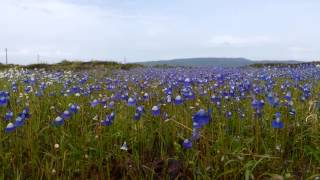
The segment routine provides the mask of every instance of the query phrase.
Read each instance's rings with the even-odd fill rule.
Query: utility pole
[[[6,66],[8,63],[8,57],[7,52],[7,48],[5,48],[6,56]]]
[[[39,65],[40,61],[40,57],[38,53],[37,55],[37,62]]]
[[[126,57],[124,57],[123,64],[126,64]]]

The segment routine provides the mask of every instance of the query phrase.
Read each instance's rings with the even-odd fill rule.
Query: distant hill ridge
[[[186,58],[167,60],[150,61],[144,62],[139,62],[139,64],[147,65],[151,66],[158,65],[162,65],[183,66],[188,66],[201,67],[205,66],[218,67],[238,67],[251,65],[256,64],[275,64],[273,63],[280,64],[295,64],[302,63],[302,61],[292,60],[261,60],[257,61],[244,58],[230,58],[222,57],[224,58],[210,57],[206,57],[204,58]]]

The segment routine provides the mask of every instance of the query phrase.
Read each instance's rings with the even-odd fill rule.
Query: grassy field
[[[2,118],[0,122],[0,179],[271,179],[320,179],[320,131],[319,116],[320,69],[311,64],[292,67],[271,67],[226,69],[216,68],[149,68],[145,67],[111,68],[99,67],[99,72],[94,68],[55,68],[35,69],[43,66],[30,67],[23,69],[19,67],[0,70],[0,110]]]

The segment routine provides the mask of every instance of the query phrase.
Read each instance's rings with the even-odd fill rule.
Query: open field
[[[41,66],[3,68],[0,73],[0,179],[186,179],[316,179],[320,177],[320,125],[318,117],[320,106],[320,69],[312,64],[302,64],[293,66],[269,67],[219,68],[188,68],[178,67],[154,68],[135,65],[121,66],[113,63],[111,68],[107,68],[103,65],[83,68],[84,64],[74,67],[66,62],[55,68]]]

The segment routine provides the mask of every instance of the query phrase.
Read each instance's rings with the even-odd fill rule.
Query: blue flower
[[[80,92],[80,88],[76,86],[73,86],[70,91],[71,93],[76,94],[74,93],[79,93]]]
[[[19,116],[15,119],[15,123],[14,126],[16,127],[20,127],[24,125],[25,117],[23,116]]]
[[[282,129],[284,127],[284,123],[280,120],[280,116],[281,116],[280,112],[277,112],[276,115],[276,119],[272,121],[272,127],[278,129]]]
[[[166,94],[167,95],[171,95],[172,93],[172,87],[168,87],[163,90]]]
[[[69,108],[69,111],[75,114],[76,113],[77,113],[80,108],[80,106],[76,104],[71,104]]]
[[[108,106],[110,107],[108,108],[113,108],[115,103],[114,101],[111,101]]]
[[[112,121],[110,119],[106,118],[106,119],[101,121],[100,124],[103,126],[108,126],[112,125]]]
[[[13,123],[10,122],[6,127],[5,130],[6,134],[7,133],[13,132],[16,128]]]
[[[18,90],[18,88],[16,82],[12,82],[12,90],[13,92],[17,92]]]
[[[95,87],[96,92],[97,91],[100,91],[102,88],[100,84],[97,84]]]
[[[211,119],[211,111],[213,110],[209,109],[207,113],[204,109],[200,109],[199,111],[192,116],[193,124],[194,128],[201,128],[205,125],[208,124]]]
[[[291,98],[291,93],[292,92],[288,91],[285,96],[285,98],[287,101],[291,101],[292,97]]]
[[[32,87],[30,86],[26,86],[24,90],[27,94],[28,93],[32,91]]]
[[[17,92],[18,91],[18,87],[16,86],[12,86],[12,90],[13,92]]]
[[[202,128],[202,125],[197,122],[193,121],[193,127],[194,129],[198,129]]]
[[[231,111],[227,111],[225,114],[226,118],[229,119],[232,117],[232,112]]]
[[[23,116],[25,118],[30,118],[31,114],[30,116],[29,109],[29,107],[25,107],[23,111],[19,114],[19,116]]]
[[[100,102],[96,99],[94,99],[91,103],[91,107],[94,107],[98,105],[99,103]]]
[[[110,90],[112,90],[116,87],[113,85],[107,85],[107,89]]]
[[[276,107],[280,105],[280,102],[278,97],[275,97],[274,100],[271,105],[274,107]]]
[[[186,87],[191,85],[192,82],[190,78],[186,78],[184,81],[184,84]]]
[[[262,109],[265,103],[263,99],[261,99],[258,103],[258,108],[261,109]]]
[[[284,127],[284,123],[283,122],[274,120],[273,122],[272,120],[272,127],[277,129],[278,128],[282,129]]]
[[[23,80],[25,84],[30,84],[30,80],[29,79],[25,79]]]
[[[141,115],[144,111],[144,106],[139,106],[136,108],[136,112],[140,113]]]
[[[195,94],[191,91],[187,91],[183,93],[183,96],[186,98],[184,99],[193,100],[195,99]]]
[[[112,121],[115,119],[115,113],[113,111],[111,114],[106,117]]]
[[[258,101],[255,99],[254,98],[251,104],[254,109],[257,109],[258,105]]]
[[[12,119],[13,115],[13,112],[12,111],[8,111],[5,115],[4,119],[7,121],[11,119]]]
[[[187,149],[191,149],[192,147],[192,141],[188,140],[190,139],[186,139],[184,140],[182,146],[183,144],[183,148]]]
[[[8,101],[8,98],[3,96],[1,97],[0,98],[0,106],[4,106],[7,105]]]
[[[130,106],[135,106],[136,104],[136,100],[134,98],[130,97],[128,100],[128,101],[127,105]]]
[[[69,110],[67,110],[63,112],[62,116],[65,120],[66,119],[70,118],[72,114],[71,113]]]
[[[219,97],[215,96],[217,95],[212,95],[210,99],[212,103],[217,102],[219,101]]]
[[[140,120],[141,116],[141,114],[137,112],[136,112],[134,116],[134,120]]]
[[[121,98],[122,100],[126,100],[127,101],[129,97],[127,92],[123,94],[122,93]]]
[[[0,96],[7,97],[9,97],[10,93],[7,91],[0,91]]]
[[[114,112],[113,112],[109,115],[107,115],[105,120],[101,121],[100,125],[101,124],[103,126],[108,126],[112,125],[112,124],[114,120],[115,116]]]
[[[39,86],[42,91],[46,88],[46,86],[45,82],[41,82],[41,84]]]
[[[152,109],[152,115],[155,116],[159,116],[160,114],[160,107],[158,106],[153,106]]]
[[[262,109],[265,103],[264,100],[259,100],[253,99],[252,103],[251,104],[254,110],[255,109],[257,111]]]
[[[105,98],[100,101],[100,102],[102,106],[106,106],[107,102],[107,98],[106,100]]]
[[[270,105],[274,106],[273,105],[275,101],[275,100],[272,93],[270,92],[269,94],[268,92],[267,99],[270,104]]]
[[[63,125],[64,123],[64,118],[61,117],[61,116],[57,116],[59,117],[56,117],[53,123],[54,125],[59,126]]]
[[[144,93],[143,98],[144,100],[148,100],[149,98],[149,94],[148,93]]]
[[[175,104],[178,105],[182,104],[183,102],[183,100],[181,96],[179,95],[177,96],[176,96],[175,100]]]

